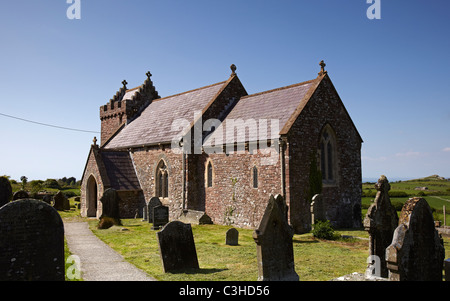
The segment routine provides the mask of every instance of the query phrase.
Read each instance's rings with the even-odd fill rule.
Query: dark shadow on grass
[[[201,268],[199,269],[190,269],[175,271],[171,271],[172,274],[183,274],[181,273],[190,274],[211,274],[216,273],[227,270],[229,270],[225,268],[225,269],[210,268],[210,269]]]
[[[313,243],[317,243],[320,241],[316,240],[305,240],[293,239],[293,243],[300,243],[304,244]]]

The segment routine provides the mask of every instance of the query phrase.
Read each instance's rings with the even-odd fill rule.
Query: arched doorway
[[[86,211],[87,217],[96,217],[97,211],[97,183],[94,177],[94,176],[91,175],[88,180],[87,185],[87,190],[86,197],[87,195],[86,202]]]

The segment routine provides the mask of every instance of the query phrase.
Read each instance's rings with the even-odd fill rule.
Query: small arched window
[[[161,160],[158,165],[156,171],[156,181],[155,185],[156,189],[156,196],[162,198],[168,198],[168,185],[169,187],[168,172],[167,167],[164,161],[165,160]]]
[[[258,188],[258,170],[256,166],[254,166],[252,170],[253,178],[253,188]]]
[[[212,187],[213,185],[213,169],[211,161],[209,161],[207,165],[206,173],[207,187]]]
[[[321,136],[319,148],[320,156],[320,168],[322,175],[322,179],[324,184],[334,184],[336,180],[337,171],[336,146],[335,137],[334,133],[329,125],[323,129]]]

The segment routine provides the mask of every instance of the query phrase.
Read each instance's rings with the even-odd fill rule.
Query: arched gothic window
[[[254,166],[252,170],[253,176],[253,188],[258,188],[258,170],[256,166]]]
[[[336,181],[337,170],[336,147],[335,136],[333,131],[329,125],[327,125],[322,132],[320,142],[319,148],[320,156],[320,168],[322,175],[322,179],[324,184],[334,184]]]
[[[213,169],[211,161],[209,161],[207,165],[206,172],[207,173],[206,176],[207,187],[212,187],[213,185]]]
[[[156,196],[162,198],[167,198],[168,196],[168,185],[169,187],[168,172],[167,167],[164,161],[165,160],[161,160],[158,165],[156,169],[156,181],[155,185],[156,189]]]

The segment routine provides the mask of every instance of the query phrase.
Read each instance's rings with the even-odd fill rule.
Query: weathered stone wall
[[[82,217],[87,217],[88,204],[87,203],[88,198],[87,196],[88,190],[87,192],[88,180],[92,175],[94,177],[97,185],[97,209],[96,218],[100,217],[101,213],[98,209],[101,209],[101,202],[99,201],[105,189],[105,186],[100,175],[100,171],[96,162],[95,157],[94,151],[91,151],[89,155],[83,177],[83,180],[80,187],[81,197],[80,212]]]
[[[270,194],[276,195],[281,193],[281,186],[280,163],[278,159],[278,152],[274,150],[276,161],[272,164],[264,165],[264,160],[271,156],[263,153],[259,150],[254,154],[250,154],[248,150],[237,153],[228,155],[224,154],[216,154],[204,155],[201,160],[198,160],[196,169],[200,175],[204,175],[201,181],[205,202],[205,211],[212,219],[214,223],[221,224],[231,224],[238,227],[249,228],[257,228],[265,211]],[[205,174],[207,162],[211,162],[213,166],[213,187],[206,187]],[[258,188],[253,188],[253,167],[256,167],[258,171]]]
[[[317,154],[322,130],[328,123],[334,131],[336,136],[337,172],[335,184],[323,185],[322,193],[326,218],[330,220],[335,227],[350,227],[361,226],[361,159],[360,155],[361,145],[361,140],[355,128],[331,82],[325,78],[321,83],[292,126],[288,136],[288,146],[287,151],[289,155],[288,181],[290,204],[290,221],[296,232],[304,232],[309,230],[311,225],[310,202],[307,198],[307,190],[309,186],[309,170],[311,159],[311,154]]]
[[[139,182],[140,183],[144,198],[147,203],[152,197],[156,196],[155,180],[157,164],[163,159],[168,169],[168,198],[161,198],[162,205],[169,207],[169,215],[170,219],[175,219],[180,215],[182,208],[182,188],[183,184],[182,171],[182,155],[171,149],[169,145],[162,147],[156,146],[134,149],[131,154]]]

